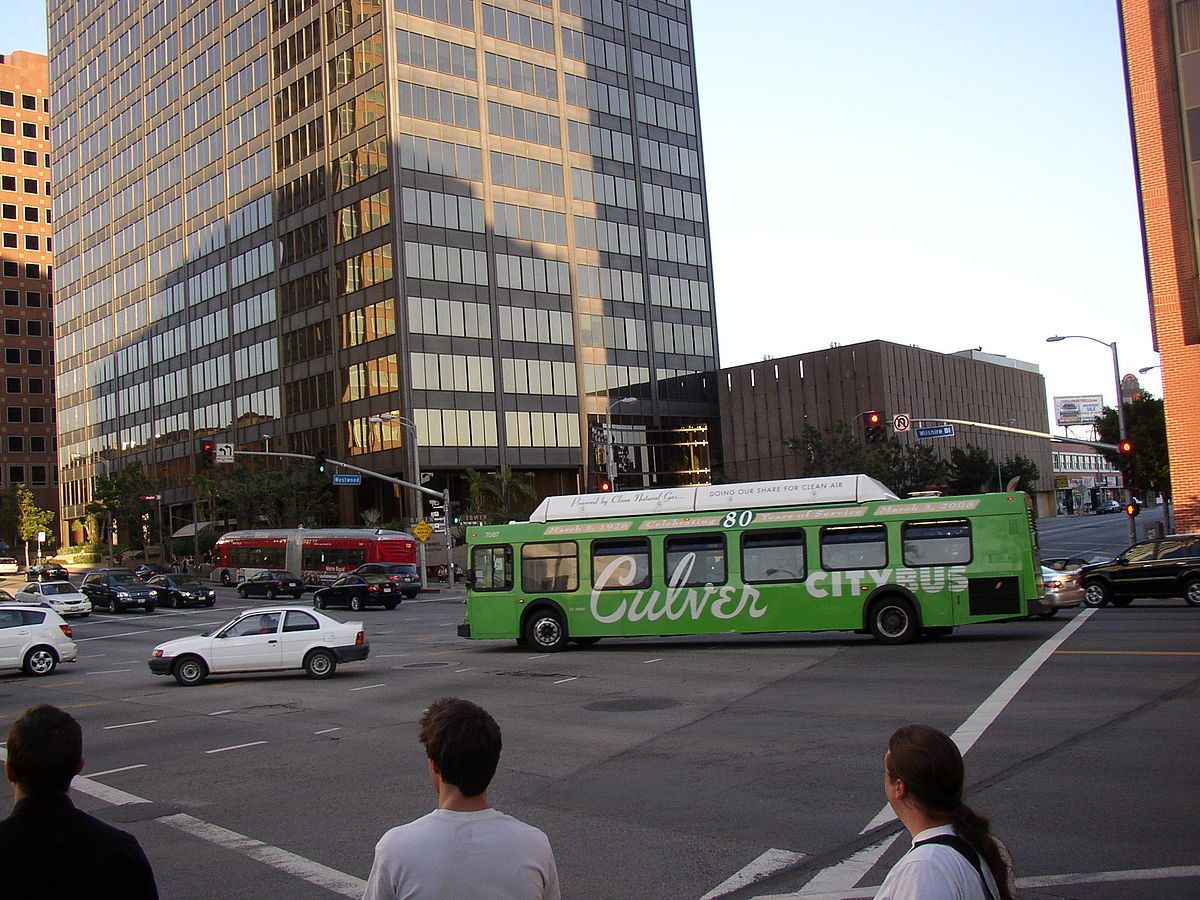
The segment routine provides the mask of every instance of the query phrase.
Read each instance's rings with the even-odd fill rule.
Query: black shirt
[[[0,822],[0,897],[86,898],[90,900],[157,900],[158,895],[151,865],[135,837],[77,809],[67,795],[54,793],[27,796],[17,803],[9,817]]]

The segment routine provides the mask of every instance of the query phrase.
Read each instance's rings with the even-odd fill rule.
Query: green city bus
[[[1021,618],[1043,589],[1031,498],[1020,492],[946,497],[935,494],[900,499],[883,484],[862,474],[819,478],[548,497],[525,522],[468,527],[467,617],[457,633],[472,639],[514,639],[539,650],[561,650],[570,642],[586,646],[606,637],[795,632],[838,630],[872,634],[880,643],[903,644],[923,633],[947,634],[956,626]]]

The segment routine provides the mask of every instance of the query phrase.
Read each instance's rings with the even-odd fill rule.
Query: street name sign
[[[921,439],[952,436],[956,433],[953,425],[945,425],[926,427],[919,427],[915,429],[916,438]]]
[[[332,477],[332,484],[337,485],[360,485],[362,482],[362,476],[359,474],[334,474]]]

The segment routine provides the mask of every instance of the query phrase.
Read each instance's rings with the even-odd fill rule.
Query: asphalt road
[[[365,621],[373,652],[325,682],[285,674],[218,679],[192,689],[149,674],[145,661],[157,641],[206,630],[249,602],[222,588],[216,609],[94,615],[74,622],[81,660],[47,678],[0,676],[0,729],[28,705],[45,701],[69,708],[84,724],[87,765],[74,793],[78,805],[137,834],[154,864],[163,898],[324,898],[359,895],[377,838],[389,827],[427,813],[434,801],[415,724],[430,699],[446,694],[468,697],[494,712],[504,731],[505,751],[489,797],[495,806],[544,829],[554,845],[566,898],[869,897],[903,847],[894,822],[863,836],[884,805],[880,762],[889,732],[907,721],[928,721],[968,743],[969,801],[989,816],[1016,861],[1022,897],[1147,899],[1200,896],[1200,853],[1194,848],[1195,776],[1190,762],[1200,728],[1200,612],[1179,601],[1146,601],[1056,618],[962,629],[949,638],[890,648],[853,635],[603,641],[593,649],[537,655],[506,642],[467,642],[454,636],[464,606],[455,596],[433,596],[386,611],[333,614]],[[1042,523],[1044,550],[1108,540],[1098,529],[1123,529],[1122,516]]]

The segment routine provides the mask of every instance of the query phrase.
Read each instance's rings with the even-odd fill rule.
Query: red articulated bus
[[[213,564],[209,578],[226,586],[235,584],[265,570],[288,571],[310,585],[326,584],[365,563],[417,564],[417,540],[410,534],[400,531],[357,529],[302,529],[269,529],[229,532],[218,539],[213,550]]]

